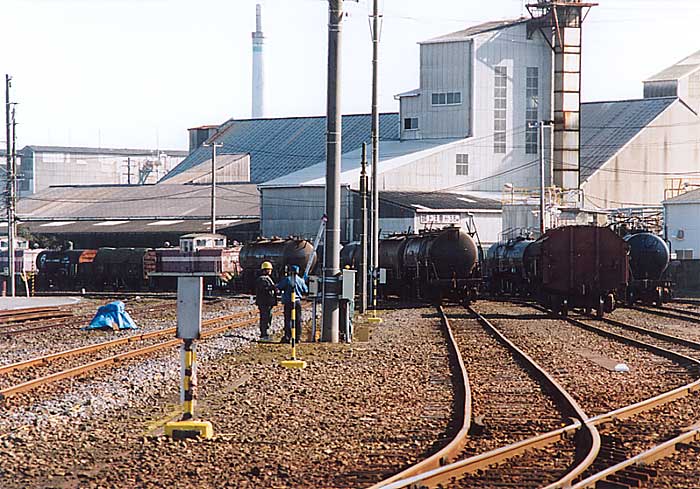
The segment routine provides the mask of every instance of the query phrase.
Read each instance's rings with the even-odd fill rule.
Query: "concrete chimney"
[[[252,110],[251,112],[252,118],[262,118],[264,113],[264,74],[263,51],[264,38],[262,30],[261,13],[261,4],[256,4],[256,31],[252,33],[252,46],[253,52],[252,75]]]

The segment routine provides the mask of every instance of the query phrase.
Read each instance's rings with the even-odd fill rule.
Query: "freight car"
[[[568,313],[569,308],[578,307],[588,311],[594,309],[599,317],[614,309],[617,301],[625,297],[629,276],[628,244],[612,230],[604,227],[586,226],[566,226],[549,230],[542,236],[525,248],[523,263],[530,290],[537,300],[563,315]]]
[[[624,239],[630,247],[630,266],[631,278],[627,292],[627,300],[631,305],[638,300],[647,303],[662,304],[664,299],[671,295],[672,283],[662,278],[670,262],[670,249],[666,242],[658,236],[649,232],[639,232],[627,235]]]
[[[97,253],[95,249],[83,250],[68,249],[63,251],[55,250],[44,250],[37,257],[36,264],[38,273],[36,286],[41,290],[74,290],[91,287],[93,279],[93,269],[92,264]]]
[[[138,291],[149,289],[149,275],[156,271],[156,258],[154,250],[146,248],[99,248],[93,261],[93,274],[92,289],[100,291],[109,290],[121,290],[119,289]]]
[[[528,293],[530,285],[525,270],[523,259],[526,249],[535,240],[522,236],[500,243],[496,243],[488,249],[482,266],[484,282],[487,290],[492,294],[498,294],[503,293],[511,295],[523,295]]]
[[[455,226],[440,230],[424,232],[417,234],[405,234],[395,235],[379,241],[379,267],[386,271],[386,282],[380,286],[380,292],[384,297],[393,295],[405,298],[416,298],[434,301],[445,299],[467,302],[475,299],[480,285],[478,266],[478,253],[476,244],[470,235]],[[341,265],[358,269],[359,261],[359,244],[353,242],[342,249],[341,256]]]
[[[240,263],[241,275],[240,288],[244,291],[249,292],[253,290],[255,280],[260,273],[260,268],[263,262],[268,261],[273,265],[272,279],[276,282],[282,279],[291,265],[297,265],[303,272],[311,260],[311,269],[315,265],[316,259],[312,244],[308,241],[297,238],[282,239],[278,238],[267,239],[263,238],[251,243],[244,244],[240,250]]]

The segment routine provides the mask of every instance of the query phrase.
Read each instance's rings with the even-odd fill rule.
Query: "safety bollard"
[[[291,314],[291,360],[284,360],[280,362],[281,366],[291,369],[302,369],[306,368],[306,362],[302,360],[298,360],[296,357],[296,295],[293,289],[291,295],[291,307],[292,305]]]
[[[377,283],[377,279],[375,275],[373,278],[373,295],[372,293],[373,301],[372,316],[367,319],[369,323],[378,324],[382,323],[382,319],[376,316],[377,304],[377,289],[378,291]]]

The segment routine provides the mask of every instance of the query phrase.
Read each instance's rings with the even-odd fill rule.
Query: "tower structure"
[[[252,107],[251,114],[252,118],[262,118],[264,111],[264,74],[263,51],[264,38],[262,30],[261,13],[261,4],[256,4],[256,31],[252,33],[252,48],[253,52],[252,63]]]
[[[527,5],[528,10],[535,21],[531,23],[531,29],[539,29],[548,41],[554,53],[553,74],[553,102],[554,122],[553,145],[553,184],[565,190],[580,189],[580,128],[582,25],[590,10],[596,3],[583,2],[575,0],[543,0],[537,3]]]

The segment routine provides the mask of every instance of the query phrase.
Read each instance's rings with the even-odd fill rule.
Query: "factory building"
[[[76,248],[117,247],[162,247],[167,242],[175,246],[183,234],[209,232],[211,225],[211,186],[206,184],[160,184],[137,186],[77,186],[53,187],[19,200],[17,211],[20,229],[39,239],[43,245],[60,245],[70,240]],[[259,236],[259,195],[255,185],[247,184],[217,184],[217,213],[216,222],[217,232],[224,234],[232,241],[247,241]]]
[[[52,186],[61,185],[126,184],[138,185],[154,183],[175,167],[187,156],[187,152],[175,150],[147,150],[48,146],[31,146],[23,147],[21,157],[18,161],[18,188],[20,196],[30,195]]]
[[[700,260],[700,189],[695,189],[663,201],[666,237],[677,260]]]
[[[552,93],[562,89],[552,86],[553,50],[539,28],[541,20],[518,19],[483,24],[420,43],[420,88],[396,95],[400,105],[400,125],[397,138],[380,133],[379,192],[440,192],[465,194],[466,198],[500,200],[508,194],[531,196],[539,190],[539,135],[530,123],[553,118]],[[570,175],[572,167],[562,168],[552,154],[577,160],[576,175],[582,191],[549,191],[548,210],[558,215],[567,208],[591,208],[593,217],[605,209],[641,205],[660,205],[668,188],[693,179],[700,167],[700,128],[698,116],[697,54],[692,56],[644,82],[645,97],[640,99],[571,104],[579,124],[572,132],[579,143],[574,155],[559,142],[552,147],[550,140],[569,136],[545,132],[544,155],[547,187]],[[261,184],[263,235],[295,233],[313,237],[324,209],[325,159],[320,157],[316,164]],[[352,196],[359,188],[360,147],[343,148],[341,175],[343,215],[350,224],[358,218]],[[382,231],[396,230],[382,206],[380,215]],[[344,240],[356,239],[354,227],[346,223],[342,231]],[[530,207],[523,210],[531,214],[522,226],[529,226],[536,211]],[[517,226],[517,219],[509,219],[508,227]]]

